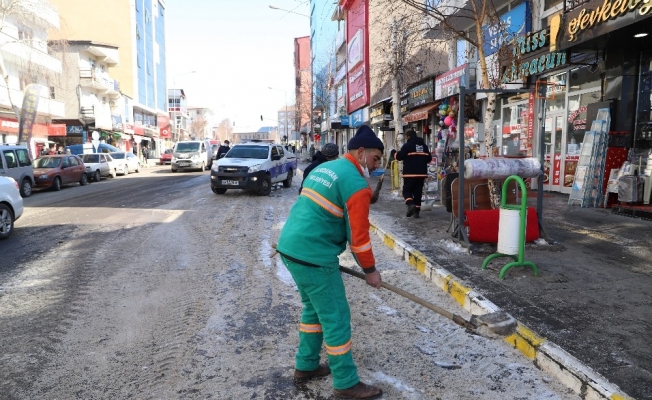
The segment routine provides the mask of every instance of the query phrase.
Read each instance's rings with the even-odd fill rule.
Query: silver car
[[[0,145],[0,176],[13,178],[18,183],[21,197],[29,197],[32,193],[32,188],[35,183],[33,172],[32,161],[30,158],[28,150],[25,146],[19,145],[6,145]]]
[[[14,230],[14,222],[22,216],[23,210],[23,200],[20,194],[18,183],[12,178],[4,177],[0,177],[0,240],[8,238]]]
[[[98,153],[91,153],[89,154],[84,154],[80,156],[83,160],[88,178],[98,182],[100,181],[101,177],[108,177],[115,178],[117,174],[117,166],[114,160],[110,154]]]
[[[117,174],[126,175],[132,172],[138,173],[140,170],[140,162],[137,156],[130,152],[113,152],[108,154],[110,154],[114,160],[116,166]]]

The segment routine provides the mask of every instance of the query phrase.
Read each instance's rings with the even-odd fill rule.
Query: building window
[[[52,86],[50,88],[50,97],[51,99],[55,99],[56,98],[55,93],[55,88],[56,87]]]
[[[139,40],[141,39],[140,30],[140,29],[139,25],[136,25],[136,39]]]

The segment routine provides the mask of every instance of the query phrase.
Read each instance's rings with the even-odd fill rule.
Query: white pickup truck
[[[238,189],[253,190],[264,196],[269,195],[274,184],[282,182],[284,188],[289,188],[292,184],[292,180],[297,168],[297,158],[278,144],[253,141],[234,145],[224,157],[214,162],[211,171],[211,178],[210,182],[212,191],[217,194],[224,194],[229,189]]]

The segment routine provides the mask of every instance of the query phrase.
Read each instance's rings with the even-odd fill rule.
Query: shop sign
[[[468,68],[468,64],[463,64],[463,65],[435,78],[435,100],[437,100],[459,94],[459,87],[463,85],[467,87],[466,80],[467,72]]]
[[[498,24],[483,27],[484,38],[483,42],[483,46],[485,57],[489,56],[497,52],[503,45],[512,41],[516,37],[530,31],[531,19],[529,2],[525,2],[505,14],[501,16]]]
[[[122,121],[122,116],[120,115],[111,115],[112,123],[112,130],[118,132],[122,132],[123,128]]]
[[[70,126],[66,126],[66,133],[69,134],[83,134],[84,130],[85,129],[81,126],[72,126],[68,125]]]
[[[409,97],[407,93],[403,95],[402,94],[400,101],[400,110],[401,114],[404,114],[408,112],[409,103]]]
[[[513,50],[513,55],[515,59],[511,66],[506,67],[501,80],[503,84],[525,79],[530,76],[545,73],[543,72],[563,66],[567,63],[567,55],[565,51],[561,52],[551,52],[545,53],[539,56],[540,51],[549,46],[549,35],[547,29],[542,30],[519,37],[514,43]],[[522,61],[527,55],[532,55],[527,61]]]
[[[383,115],[383,105],[382,103],[378,105],[371,108],[370,111],[370,119],[374,120],[372,119],[379,117]]]
[[[130,134],[134,134],[135,132],[135,128],[134,124],[130,123],[123,123],[124,133]]]
[[[347,45],[347,66],[349,72],[363,60],[363,56],[364,42],[363,30],[362,28],[357,30],[357,31],[349,41]]]
[[[416,107],[430,103],[434,102],[433,91],[433,84],[432,80],[430,80],[413,88],[409,89],[409,96],[412,107]]]
[[[334,79],[334,84],[336,84],[343,80],[346,76],[347,68],[346,64],[343,64],[337,71],[335,76]]]
[[[566,25],[562,41],[562,48],[566,48],[572,45],[580,43],[642,20],[652,16],[652,3],[648,0],[593,0],[571,11],[565,15]]]
[[[364,107],[369,104],[369,79],[368,38],[366,37],[368,33],[368,9],[367,1],[363,0],[352,0],[347,2],[347,6],[341,5],[346,10],[347,62],[348,77],[347,75],[347,110],[349,114],[356,110]]]
[[[4,132],[13,133],[17,133],[19,128],[19,124],[17,120],[12,120],[4,118],[0,118],[0,130]]]
[[[573,127],[573,131],[586,131],[586,124],[587,120],[586,118],[582,119],[575,119],[581,114],[587,112],[588,108],[585,104],[578,109],[569,114],[568,121],[569,124],[572,124]]]
[[[349,126],[349,116],[347,115],[340,115],[340,124],[343,126]]]
[[[355,111],[349,116],[351,117],[350,124],[351,127],[354,128],[361,126],[363,123],[363,110],[361,109],[356,111]]]
[[[527,118],[527,134],[526,155],[531,158],[533,155],[534,129],[535,131],[534,125],[535,103],[535,97],[533,93],[529,93],[528,101]]]

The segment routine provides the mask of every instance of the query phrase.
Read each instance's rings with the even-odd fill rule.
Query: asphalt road
[[[82,187],[73,185],[56,192],[42,191],[25,200],[26,210],[11,238],[0,243],[0,399],[163,399],[198,398],[330,399],[333,393],[329,377],[297,387],[291,383],[301,304],[294,283],[278,257],[270,260],[269,253],[296,198],[300,177],[295,177],[294,188],[274,190],[268,198],[234,190],[218,196],[209,190],[208,172],[170,173],[168,167],[157,167]],[[382,386],[388,399],[575,399],[568,389],[536,368],[530,361],[503,341],[471,335],[440,316],[384,290],[376,290],[351,276],[344,277],[352,312],[354,354],[362,380]],[[469,317],[455,302],[373,237],[373,242],[383,279],[456,313]],[[354,265],[350,255],[342,255],[343,265]]]

